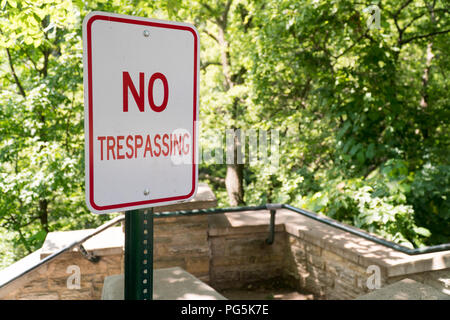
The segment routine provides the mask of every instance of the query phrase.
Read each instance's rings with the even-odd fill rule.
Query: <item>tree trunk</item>
[[[48,223],[48,200],[46,199],[42,199],[40,200],[39,201],[39,217],[42,227],[47,233],[49,232]]]
[[[244,164],[238,162],[238,151],[241,147],[240,134],[236,134],[234,137],[232,146],[229,146],[233,149],[226,151],[233,153],[232,161],[231,163],[227,161],[227,169],[225,183],[229,200],[231,206],[236,206],[244,204],[243,174],[244,168]],[[228,155],[227,158],[228,161]]]
[[[422,77],[422,94],[420,104],[420,106],[424,109],[428,107],[428,85],[429,81],[432,62],[434,55],[432,51],[433,43],[431,39],[427,44],[425,68]],[[430,16],[431,21],[434,26],[436,23],[434,8],[437,1],[433,1],[433,3],[427,5]]]
[[[432,49],[433,44],[434,43],[430,42],[427,44],[426,59],[426,63],[422,78],[422,94],[421,98],[420,105],[423,109],[428,107],[428,86],[431,68],[432,60],[434,56]]]
[[[422,79],[422,89],[420,105],[423,111],[427,112],[426,111],[429,101],[428,88],[431,70],[432,62],[434,55],[432,51],[433,45],[432,39],[427,43],[426,58],[425,67],[423,72]],[[431,21],[434,25],[436,23],[435,19],[434,8],[435,2],[432,3],[434,4],[428,5],[429,14],[430,12]],[[421,129],[423,137],[427,139],[429,135],[429,129],[426,125],[425,127]]]
[[[242,182],[243,174],[243,165],[239,164],[227,164],[226,183],[226,187],[229,200],[231,206],[236,206],[244,204],[244,194]]]
[[[227,169],[225,183],[229,200],[231,206],[235,206],[244,204],[243,174],[244,168],[244,164],[238,163],[237,158],[237,150],[240,146],[239,138],[235,137],[233,149],[234,156],[233,163],[227,163]],[[228,1],[221,19],[217,24],[219,30],[217,38],[221,54],[221,62],[224,78],[225,78],[224,85],[225,90],[229,91],[234,85],[231,74],[231,66],[229,52],[229,45],[226,39],[226,30],[227,26],[228,12],[232,1]],[[236,110],[237,106],[235,101],[233,108],[232,118],[235,120],[237,116]]]

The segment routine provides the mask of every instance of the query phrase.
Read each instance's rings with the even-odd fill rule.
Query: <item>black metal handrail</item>
[[[36,269],[41,266],[65,252],[78,245],[80,245],[89,239],[98,234],[124,220],[124,216],[119,216],[102,225],[95,229],[89,234],[79,239],[60,249],[54,253],[46,257],[31,267],[17,275],[12,278],[6,282],[2,284],[0,284],[0,288],[17,279],[29,272]]]
[[[358,236],[409,255],[415,255],[450,250],[450,243],[412,249],[373,235],[357,228],[344,224],[332,219],[321,216],[315,213],[286,204],[263,204],[265,205],[221,208],[200,209],[190,210],[184,210],[169,212],[161,212],[153,214],[155,218],[159,218],[175,216],[180,216],[203,215],[249,211],[270,210],[269,235],[266,241],[269,245],[273,243],[275,234],[275,220],[276,210],[281,209],[286,209],[308,217],[315,220]],[[124,220],[126,216],[120,216],[113,219],[107,223],[97,228],[90,234],[80,239],[75,241],[54,253],[46,257],[33,266],[1,285],[0,288],[4,286],[25,274],[35,269],[72,248],[83,243],[92,237]]]
[[[400,251],[409,255],[413,255],[436,252],[450,250],[450,243],[443,244],[419,248],[412,249],[373,235],[369,233],[351,226],[346,225],[335,220],[320,216],[315,213],[302,209],[297,208],[283,203],[282,207],[313,219],[331,226],[356,235],[377,243],[391,248]]]
[[[216,214],[232,212],[252,211],[263,210],[269,210],[271,214],[269,229],[269,236],[267,240],[268,243],[272,243],[274,238],[275,222],[275,213],[277,209],[287,209],[315,220],[358,236],[393,249],[410,255],[414,255],[428,253],[450,250],[450,243],[419,248],[412,249],[398,244],[394,242],[378,237],[355,227],[350,226],[329,218],[321,216],[315,213],[286,204],[266,204],[264,205],[222,208],[200,209],[185,211],[179,211],[155,213],[155,218],[162,217],[185,215]]]

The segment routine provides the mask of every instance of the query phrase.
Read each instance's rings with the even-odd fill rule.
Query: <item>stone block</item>
[[[276,254],[276,253],[264,255],[250,256],[249,258],[249,262],[251,263],[262,264],[269,263],[282,266],[284,263],[285,259],[285,255],[281,252],[282,253]]]
[[[159,257],[154,260],[154,269],[158,269],[175,267],[179,267],[185,269],[186,269],[186,262],[184,258],[182,257],[176,258],[172,257],[168,258],[159,258]]]
[[[342,271],[337,278],[338,279],[343,283],[345,283],[350,286],[356,288],[357,286],[357,277],[356,273],[355,273],[349,269],[343,269]]]
[[[21,288],[20,287],[20,292],[24,294],[31,293],[37,291],[41,291],[48,290],[49,288],[47,278],[38,278],[36,279],[31,281],[27,283]]]
[[[170,238],[174,241],[177,241],[180,237],[187,236],[194,234],[203,234],[206,239],[207,233],[207,224],[189,223],[183,224],[162,224],[155,227],[154,235],[157,240],[164,237]]]
[[[208,218],[206,214],[205,216],[199,215],[193,216],[180,216],[162,217],[154,218],[155,232],[159,232],[162,230],[170,230],[170,228],[180,228],[180,226],[196,226],[198,227],[202,225],[208,226]]]
[[[322,284],[320,282],[317,278],[309,276],[302,280],[303,284],[303,288],[311,292],[316,296],[317,296],[321,297],[325,295],[325,286]]]
[[[206,244],[202,246],[198,246],[189,243],[185,244],[175,245],[168,247],[168,251],[169,255],[184,256],[208,256],[209,254],[209,248]]]
[[[322,248],[316,245],[310,244],[311,243],[306,243],[305,246],[306,252],[308,255],[321,256],[322,250]]]
[[[174,237],[170,235],[171,236],[164,234],[158,234],[154,233],[154,245],[159,244],[169,244],[173,242]]]
[[[166,244],[157,244],[155,243],[153,248],[154,252],[154,257],[162,257],[169,256],[172,254],[169,252],[169,248],[170,246]]]
[[[227,239],[226,244],[226,254],[231,256],[236,255],[246,255],[260,253],[263,251],[266,245],[263,239],[243,239],[240,238],[236,239]]]
[[[90,287],[85,289],[74,289],[70,290],[68,289],[59,291],[59,295],[61,300],[91,300],[95,297],[93,295],[93,291]]]
[[[353,262],[357,264],[359,263],[360,256],[357,251],[338,246],[338,245],[328,243],[324,248],[329,251],[333,252],[335,254],[340,256],[346,260]]]
[[[225,240],[224,238],[210,238],[209,243],[210,250],[213,257],[220,256],[224,256],[225,254],[226,249]]]
[[[258,281],[265,280],[277,277],[281,277],[283,273],[282,268],[283,267],[272,264],[257,264],[259,265],[248,266],[242,269],[240,273],[240,281],[243,283],[248,283]]]
[[[305,246],[301,246],[293,245],[290,248],[290,252],[292,256],[292,260],[293,259],[298,263],[302,262],[303,263],[307,262],[306,261],[306,251],[304,247]]]
[[[310,279],[314,279],[314,281],[323,286],[332,286],[334,283],[334,278],[326,272],[321,268],[316,267],[313,265],[307,265],[308,278]]]
[[[103,288],[104,282],[104,280],[108,277],[117,276],[116,273],[115,275],[107,276],[103,278],[96,280],[92,282],[92,291],[93,296],[97,297],[100,296],[101,298],[101,293]],[[98,298],[93,298],[96,299]]]
[[[346,281],[341,278],[336,278],[335,281],[335,292],[339,293],[342,297],[346,297],[343,299],[353,299],[360,295],[364,293],[365,290],[361,289],[356,286],[356,280],[355,278],[355,282],[350,283]]]
[[[233,269],[220,267],[216,267],[211,273],[211,282],[214,284],[218,282],[235,282],[239,280],[240,278],[240,273],[239,269]]]
[[[230,267],[235,266],[239,266],[251,264],[251,260],[256,258],[255,257],[243,256],[220,256],[214,257],[211,260],[211,266],[214,267],[224,267],[226,266]]]
[[[58,290],[62,289],[67,288],[67,282],[69,275],[66,277],[62,277],[56,278],[52,277],[48,279],[48,288],[52,290]],[[86,287],[86,283],[83,281],[83,277],[80,277],[80,287],[82,286]],[[36,286],[35,289],[37,288]]]
[[[195,275],[200,274],[208,274],[210,265],[209,257],[190,257],[186,258],[186,271]]]
[[[55,291],[49,291],[45,290],[47,291],[38,291],[27,293],[22,294],[18,294],[17,299],[20,300],[59,300],[60,298],[59,294]]]
[[[226,254],[231,256],[236,255],[259,255],[278,254],[281,252],[285,252],[285,244],[283,240],[275,241],[272,245],[266,244],[266,237],[260,238],[255,238],[254,236],[251,238],[245,238],[227,239],[225,243],[226,249]]]
[[[328,250],[322,249],[322,256],[327,262],[331,262],[332,261],[336,263],[342,263],[344,262],[344,258],[341,256],[333,252]]]
[[[367,285],[367,281],[368,277],[361,276],[357,276],[356,281],[356,287],[363,292],[368,292],[370,290]],[[381,286],[383,286],[383,282],[381,280]]]
[[[165,269],[154,270],[153,299],[158,300],[208,300],[225,299],[224,297],[208,285],[204,283],[198,278],[179,268],[169,268]],[[122,275],[115,276],[107,277],[104,282],[104,287],[102,291],[102,300],[124,300],[124,276]]]
[[[100,260],[104,263],[108,265],[116,265],[120,263],[122,261],[123,257],[123,253],[120,254],[112,255],[105,256],[100,258]]]
[[[322,260],[322,257],[310,254],[309,254],[305,257],[307,258],[306,260],[308,264],[312,264],[313,266],[318,268],[322,270],[325,270],[325,262],[323,258]]]
[[[121,267],[119,266],[117,267],[109,267],[107,273],[104,275],[111,276],[109,275],[114,275],[124,273],[121,271],[123,271]]]
[[[339,276],[341,273],[344,267],[340,264],[333,263],[333,261],[328,261],[327,259],[325,266],[326,273],[327,272],[334,277]]]
[[[347,269],[351,270],[356,273],[360,275],[366,275],[367,273],[367,267],[364,267],[350,261],[347,261],[346,266]],[[381,272],[381,267],[380,270]]]
[[[303,247],[304,249],[304,242],[302,240],[297,237],[293,236],[289,234],[288,233],[287,237],[289,245],[292,246]]]

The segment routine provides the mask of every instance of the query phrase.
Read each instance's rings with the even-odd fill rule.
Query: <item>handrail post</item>
[[[269,231],[269,235],[267,239],[266,238],[266,243],[270,245],[273,244],[275,235],[275,220],[276,210],[282,208],[282,205],[280,204],[266,204],[266,207],[269,211],[270,209],[270,218]]]

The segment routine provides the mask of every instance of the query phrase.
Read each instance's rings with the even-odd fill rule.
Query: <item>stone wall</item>
[[[154,226],[154,268],[180,267],[205,282],[209,282],[209,267],[210,255],[207,236],[208,224],[208,218],[205,214],[204,216],[197,216],[185,217],[187,216],[161,218],[155,219]]]
[[[0,288],[0,299],[25,300],[96,300],[101,298],[103,283],[105,276],[123,273],[123,255],[122,250],[113,253],[109,250],[104,256],[100,249],[97,253],[100,260],[96,263],[91,262],[86,259],[77,251],[66,252],[8,285]],[[80,289],[68,287],[67,282],[73,285],[73,282],[69,278],[74,272],[68,269],[69,266],[77,266],[80,270]]]
[[[48,235],[42,248],[0,272],[0,299],[100,299],[105,276],[123,274],[124,270],[124,235],[122,226],[109,228],[83,243],[83,247],[91,254],[101,259],[96,263],[92,262],[83,257],[78,248],[65,252],[36,268],[43,259],[72,243],[90,234],[94,230],[83,230],[60,232],[53,232]],[[208,216],[187,216],[155,218],[154,223],[154,268],[180,267],[202,280],[208,282],[209,278],[210,254],[207,235],[208,225]],[[156,208],[155,212],[197,209],[204,209],[215,207],[217,203],[216,198],[207,184],[200,183],[195,197],[191,201],[163,207]],[[67,268],[74,265],[80,267],[80,289],[67,289],[67,282],[72,273],[67,273]]]
[[[0,299],[80,299],[85,300],[100,299],[105,276],[123,274],[124,268],[124,257],[123,253],[124,235],[122,227],[113,227],[94,237],[85,242],[84,246],[88,252],[100,258],[97,264],[86,259],[77,249],[64,253],[9,284],[0,288]],[[210,255],[207,236],[208,222],[207,216],[192,216],[190,217],[177,217],[157,218],[154,222],[154,268],[180,267],[205,282],[209,282],[209,273]],[[48,256],[72,241],[74,237],[89,233],[91,230],[74,231],[49,234],[46,243],[41,250],[37,261]],[[66,271],[68,267],[74,265],[80,267],[80,289],[67,289],[67,281],[71,274]]]
[[[432,286],[446,294],[450,294],[450,251],[411,256],[361,238],[304,216],[283,209],[277,211],[274,242],[268,245],[270,212],[266,210],[208,215],[168,217],[155,219],[154,238],[154,268],[180,267],[209,284],[216,289],[239,288],[255,282],[277,278],[283,278],[300,289],[314,293],[316,299],[353,299],[370,291],[367,282],[374,277],[373,268],[379,270],[379,279],[382,287],[399,280],[409,278]],[[121,227],[113,227],[86,241],[83,245],[91,253],[101,258],[97,263],[89,262],[78,250],[66,252],[3,286],[4,269],[0,273],[0,299],[100,299],[105,276],[123,273],[123,245],[124,235]],[[51,254],[90,230],[50,233],[42,249],[12,266],[9,276],[20,273],[50,254]],[[81,289],[67,289],[68,273],[67,268],[72,265],[79,266],[81,273]]]
[[[242,287],[251,282],[278,277],[282,277],[299,289],[308,291],[314,294],[316,299],[353,299],[375,289],[377,276],[381,287],[404,278],[411,278],[434,287],[444,293],[450,294],[450,251],[411,256],[324,224],[315,220],[288,210],[277,210],[275,242],[270,246],[263,241],[268,237],[269,211],[227,213],[221,216],[210,216],[209,239],[212,256],[210,270],[212,286],[216,288]]]
[[[217,290],[229,288],[238,288],[244,286],[249,283],[278,277],[283,273],[286,251],[286,236],[283,226],[277,226],[275,235],[276,241],[272,244],[267,244],[266,240],[268,236],[268,226],[247,226],[233,227],[227,226],[223,227],[218,221],[223,220],[224,215],[210,216],[210,224],[208,233],[211,256],[210,267],[210,271],[211,285]]]
[[[369,291],[366,285],[368,275],[366,269],[356,262],[325,249],[306,240],[289,235],[289,253],[286,260],[285,276],[291,280],[297,288],[305,289],[313,293],[316,299],[352,299]]]

